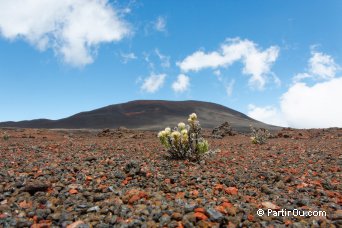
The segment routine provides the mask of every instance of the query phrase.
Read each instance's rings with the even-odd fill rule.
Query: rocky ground
[[[0,227],[241,227],[342,227],[342,188],[341,184],[342,158],[342,129],[306,130],[284,129],[277,133],[263,145],[255,145],[250,142],[249,136],[240,134],[218,138],[208,138],[212,149],[221,149],[199,164],[185,161],[168,160],[166,152],[159,143],[155,132],[134,131],[123,129],[108,132],[20,129],[0,129]],[[280,211],[297,209],[303,211],[325,211],[327,216],[257,216],[257,209]]]

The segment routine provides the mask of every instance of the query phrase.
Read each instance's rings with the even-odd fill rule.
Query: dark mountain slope
[[[129,128],[140,129],[146,129],[155,130],[164,128],[166,126],[173,126],[181,121],[186,122],[188,115],[194,112],[198,115],[202,127],[207,128],[212,128],[217,126],[226,121],[230,122],[234,129],[241,131],[248,130],[250,124],[256,127],[263,127],[272,130],[278,129],[277,127],[265,124],[255,120],[241,113],[227,107],[213,103],[197,101],[174,101],[152,100],[138,100],[125,103],[108,106],[90,111],[79,113],[69,117],[57,120],[40,119],[28,121],[10,122],[4,122],[0,123],[0,127],[42,128],[64,128],[69,129],[88,128],[92,129],[115,128],[122,126]]]

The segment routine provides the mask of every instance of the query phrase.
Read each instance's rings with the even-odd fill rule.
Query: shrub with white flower
[[[260,128],[256,129],[251,126],[251,140],[253,144],[262,144],[266,143],[267,139],[271,136],[268,130],[264,129],[265,128]]]
[[[189,114],[188,124],[181,122],[172,130],[168,127],[158,133],[158,137],[163,146],[166,148],[169,154],[172,158],[179,159],[187,159],[192,160],[199,161],[204,154],[209,150],[209,145],[207,141],[201,136],[201,129],[196,113]]]
[[[3,138],[5,141],[9,140],[10,136],[5,132],[3,134]]]

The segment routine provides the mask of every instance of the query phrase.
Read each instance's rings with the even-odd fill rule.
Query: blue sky
[[[104,106],[139,99],[196,100],[215,102],[237,110],[267,123],[301,128],[324,127],[342,127],[342,109],[340,103],[342,96],[342,79],[341,74],[342,54],[342,2],[338,0],[332,1],[201,1],[151,1],[63,0],[58,1],[34,0],[0,0],[0,121],[42,118],[58,119],[83,111],[90,110]]]

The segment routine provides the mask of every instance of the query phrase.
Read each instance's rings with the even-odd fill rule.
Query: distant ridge
[[[233,128],[238,131],[244,131],[248,130],[251,124],[256,127],[261,127],[273,130],[279,129],[279,127],[268,125],[253,119],[244,114],[224,106],[210,102],[196,101],[191,100],[185,101],[148,100],[147,100],[138,100],[125,103],[111,105],[101,108],[76,114],[69,117],[57,120],[41,119],[30,120],[15,122],[11,121],[7,122],[0,122],[0,127],[36,128],[42,128],[87,129],[95,129],[125,127],[135,129],[156,130],[161,129],[167,126],[174,126],[181,121],[185,122],[189,114],[195,112],[199,116],[200,123],[203,128],[214,128],[226,121],[230,122]]]

